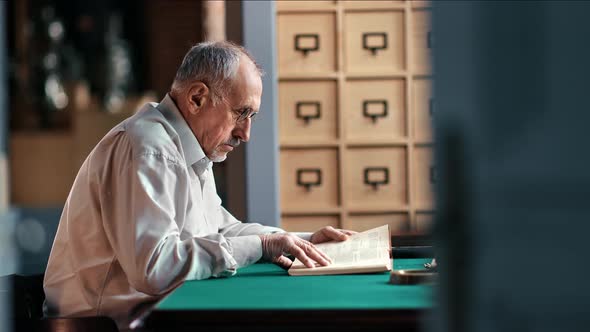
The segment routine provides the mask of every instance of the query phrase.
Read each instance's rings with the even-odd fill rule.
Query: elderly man
[[[132,309],[139,304],[159,299],[186,280],[235,275],[237,269],[264,259],[287,268],[291,262],[283,253],[289,253],[309,266],[330,264],[330,259],[315,248],[313,244],[331,240],[345,240],[352,232],[327,227],[314,233],[297,234],[287,233],[278,228],[240,222],[224,209],[216,192],[211,163],[224,161],[227,154],[241,143],[249,140],[252,119],[258,113],[262,91],[261,70],[245,49],[227,42],[197,44],[187,53],[177,73],[170,92],[159,104],[147,104],[136,114],[115,127],[99,142],[82,165],[66,202],[43,281],[46,295],[45,312],[47,316],[87,316],[104,315],[112,317],[122,329],[127,328],[132,318]]]

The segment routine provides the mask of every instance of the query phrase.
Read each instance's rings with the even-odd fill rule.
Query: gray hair
[[[189,83],[196,81],[200,81],[207,85],[210,91],[213,104],[225,99],[233,84],[233,81],[238,69],[241,56],[246,56],[255,66],[260,76],[264,74],[262,70],[248,51],[244,48],[231,42],[225,41],[218,41],[214,42],[206,42],[198,43],[189,50],[185,56],[177,72],[171,90],[181,90]]]

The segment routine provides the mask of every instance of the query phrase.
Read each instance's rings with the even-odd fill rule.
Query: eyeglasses
[[[226,104],[229,108],[229,111],[233,114],[237,124],[242,124],[248,119],[250,119],[253,123],[258,112],[249,107],[245,107],[242,109],[232,109],[228,102],[225,98],[222,98],[222,102]],[[210,89],[208,85],[204,84],[209,88]]]
[[[236,124],[240,124],[244,123],[247,119],[249,119],[254,122],[256,115],[259,113],[255,111],[251,108],[247,107],[242,110],[234,110],[232,111],[236,120]]]

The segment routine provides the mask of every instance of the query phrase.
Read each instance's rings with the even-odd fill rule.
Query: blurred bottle
[[[50,129],[67,126],[68,118],[67,114],[62,114],[70,103],[71,97],[68,93],[68,83],[79,79],[82,65],[74,49],[65,43],[65,27],[63,21],[56,17],[54,6],[46,6],[41,9],[40,21],[35,22],[34,47],[33,71],[32,90],[34,94],[33,101],[39,113],[39,125],[41,129]]]
[[[105,89],[103,103],[106,110],[110,112],[118,112],[122,110],[122,107],[132,90],[134,81],[130,47],[126,40],[123,39],[122,19],[120,14],[116,12],[109,15],[107,31],[105,36],[106,56]]]

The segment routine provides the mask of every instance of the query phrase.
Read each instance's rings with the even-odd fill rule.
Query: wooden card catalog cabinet
[[[292,231],[313,231],[327,225],[361,231],[387,223],[393,233],[428,232],[434,213],[433,187],[436,179],[436,168],[432,162],[432,120],[435,115],[435,105],[432,87],[431,49],[434,42],[430,21],[431,11],[429,1],[378,0],[308,1],[276,1],[277,46],[279,81],[279,118],[282,227]]]

